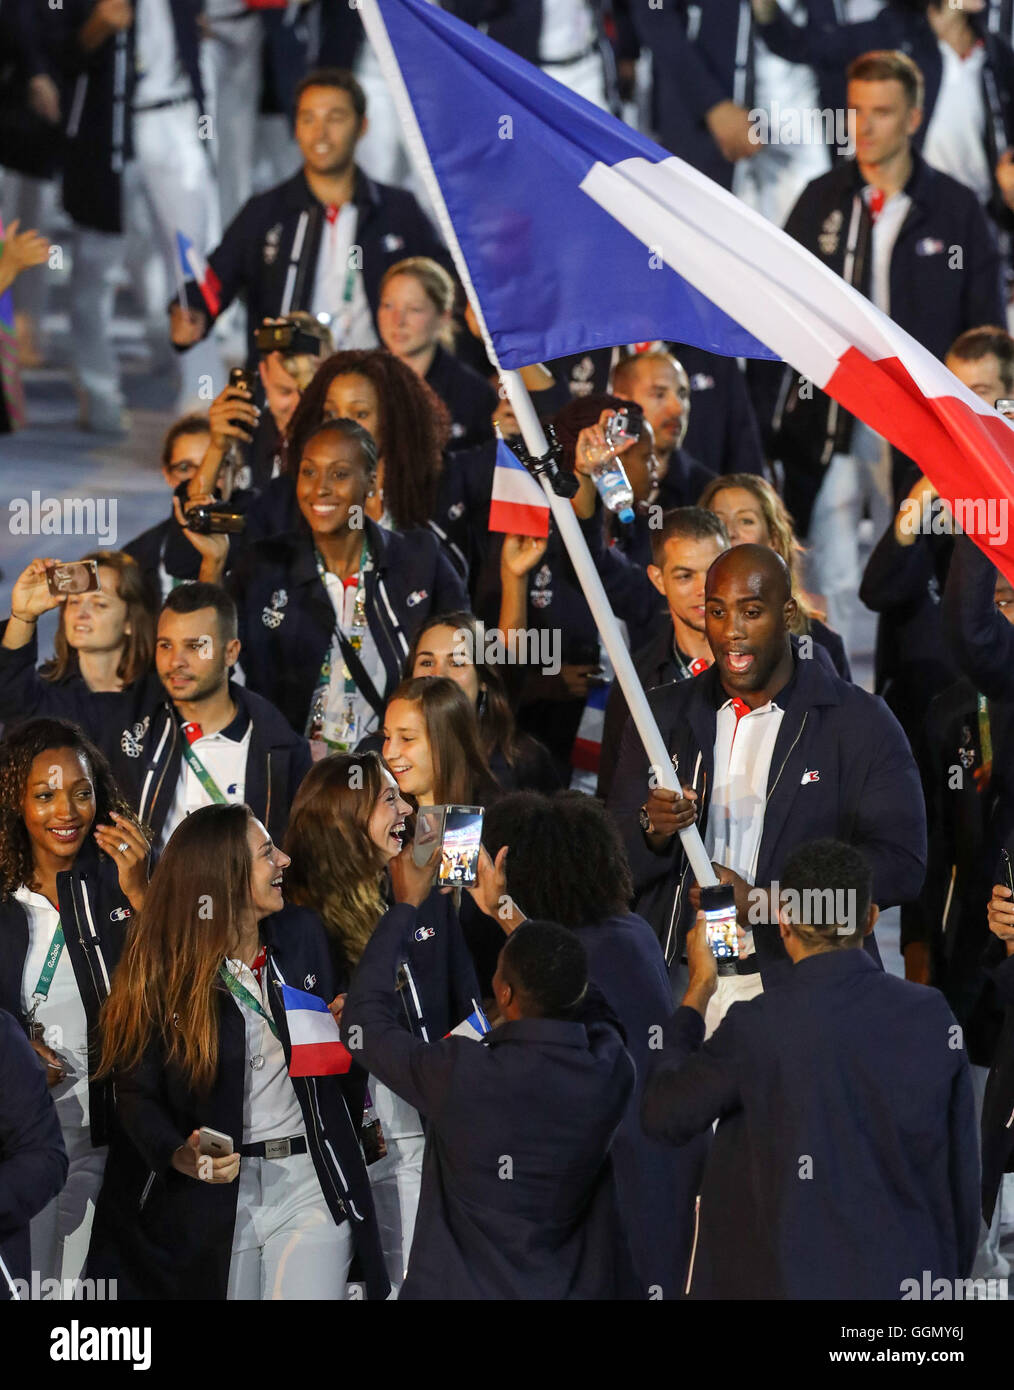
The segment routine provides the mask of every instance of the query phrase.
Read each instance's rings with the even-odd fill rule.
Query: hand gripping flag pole
[[[479,325],[488,355],[500,374],[501,382],[513,407],[527,449],[533,458],[541,461],[549,452],[549,443],[519,371],[501,369],[470,274],[437,179],[377,1],[361,0],[360,9],[366,31],[397,109],[408,146],[433,205],[442,232]],[[628,704],[629,709],[649,759],[654,784],[672,790],[680,791],[680,781],[659,731],[570,502],[555,493],[545,470],[534,470],[546,495],[554,518]],[[679,833],[684,851],[699,885],[713,886],[719,883],[695,823]]]

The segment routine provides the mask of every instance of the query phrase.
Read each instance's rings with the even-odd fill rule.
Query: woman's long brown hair
[[[146,674],[152,664],[155,646],[156,617],[152,610],[142,571],[132,557],[122,551],[96,550],[82,557],[83,560],[96,560],[100,566],[115,571],[117,594],[127,605],[127,617],[131,630],[125,637],[116,675],[126,686]],[[54,656],[39,668],[39,675],[48,681],[57,682],[79,671],[78,653],[69,645],[66,635],[66,607],[61,605],[54,642]]]
[[[369,819],[384,788],[383,761],[378,752],[332,754],[315,763],[302,781],[292,805],[284,849],[292,860],[285,872],[285,898],[317,913],[329,933],[340,940],[349,968],[355,967],[385,907],[381,886],[386,860],[369,833]]]
[[[405,679],[393,693],[389,703],[399,699],[419,705],[427,728],[434,774],[433,800],[435,804],[470,804],[475,797],[486,799],[499,789],[483,749],[475,710],[460,686],[449,678],[425,676]]]
[[[214,805],[193,811],[174,831],[151,878],[142,910],[131,921],[126,945],[101,1012],[102,1054],[97,1076],[137,1066],[154,1036],[163,1040],[166,1064],[177,1066],[193,1090],[208,1092],[218,1070],[218,991],[215,987],[220,964],[236,947],[242,923],[252,909],[250,889],[251,860],[247,836],[251,813],[246,805]]]

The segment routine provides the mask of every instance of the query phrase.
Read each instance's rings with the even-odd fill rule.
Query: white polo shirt
[[[324,314],[328,316],[336,349],[340,350],[376,348],[379,343],[364,286],[362,271],[356,268],[354,254],[358,223],[358,207],[349,200],[335,214],[333,209],[326,210],[318,254],[311,311],[315,317]]]
[[[222,730],[210,735],[201,735],[189,744],[229,803],[245,802],[245,780],[252,726],[250,718],[239,711],[232,722]],[[186,759],[182,758],[175,796],[166,818],[159,847],[163,848],[176,826],[197,808],[213,804],[213,800]],[[181,730],[181,737],[186,738],[186,733]]]
[[[773,700],[751,712],[740,699],[729,699],[717,711],[713,782],[708,812],[705,843],[709,858],[730,868],[750,884],[754,884],[764,824],[770,766],[784,710]],[[754,953],[753,933],[747,931],[743,955]]]

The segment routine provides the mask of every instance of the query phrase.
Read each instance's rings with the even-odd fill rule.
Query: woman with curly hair
[[[147,884],[148,841],[118,790],[105,758],[75,724],[39,717],[10,730],[0,744],[0,1007],[21,1020],[47,1074],[69,1159],[66,1187],[31,1222],[32,1267],[44,1278],[75,1279],[81,1275],[109,1141],[113,1103],[112,1085],[88,1081],[98,1061],[98,1018],[131,916],[140,909]]]
[[[317,743],[316,752],[349,751],[378,728],[388,694],[399,681],[402,665],[416,630],[433,608],[460,607],[466,598],[463,585],[432,534],[418,529],[405,532],[385,530],[368,517],[368,502],[376,494],[378,463],[375,441],[363,427],[351,419],[327,419],[304,439],[295,485],[300,521],[291,533],[262,539],[246,547],[227,581],[237,606],[247,686],[273,703],[297,731]],[[200,579],[220,583],[229,552],[228,536],[193,536],[193,543],[203,554]]]
[[[413,853],[405,822],[412,810],[378,752],[335,754],[315,764],[305,778],[293,804],[284,847],[291,860],[286,876],[289,899],[318,914],[328,934],[337,990],[345,992],[367,942],[394,899],[389,867],[402,852]],[[473,968],[450,898],[434,891],[417,911],[422,931],[413,938],[400,967],[407,1025],[424,1039],[439,1040],[473,1011],[479,996]],[[369,1172],[389,1277],[396,1289],[404,1278],[414,1226],[421,1174],[423,1131],[419,1113],[384,1086],[371,1080],[368,1084],[367,1113],[376,1116],[387,1152],[368,1144]]]
[[[637,1084],[613,1143],[612,1158],[621,1213],[638,1277],[646,1297],[653,1286],[666,1298],[679,1297],[690,1253],[693,1207],[704,1146],[698,1141],[677,1152],[646,1138],[640,1128],[640,1103],[648,1068],[673,1006],[671,985],[659,942],[651,926],[628,908],[633,886],[623,846],[615,825],[598,801],[581,793],[565,791],[549,798],[529,791],[508,795],[493,805],[485,819],[479,883],[472,896],[485,914],[493,951],[525,919],[554,921],[575,932],[587,951],[590,980],[598,986],[625,1030],[627,1046],[637,1069]]]
[[[443,451],[450,437],[451,421],[447,408],[428,385],[405,364],[384,349],[339,351],[323,361],[302,397],[286,433],[286,472],[270,484],[252,509],[247,528],[251,538],[291,530],[297,519],[294,482],[305,446],[312,433],[328,418],[352,419],[373,437],[377,451],[376,487],[366,506],[366,515],[386,529],[406,531],[416,528],[432,528],[460,572],[465,563],[456,539],[448,534],[442,505],[444,474]]]
[[[732,545],[751,543],[767,546],[782,558],[790,572],[793,594],[797,602],[797,615],[791,629],[797,636],[809,636],[826,650],[839,674],[846,680],[853,679],[841,636],[823,622],[825,615],[801,588],[800,571],[804,548],[795,534],[792,518],[779,494],[763,477],[750,474],[729,474],[716,477],[702,492],[697,505],[716,514],[724,524]]]

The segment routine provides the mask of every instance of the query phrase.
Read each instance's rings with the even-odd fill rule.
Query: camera
[[[243,514],[234,510],[226,503],[206,503],[193,506],[185,510],[184,514],[187,528],[198,534],[241,534],[245,527],[245,518]]]
[[[309,355],[320,358],[332,349],[330,333],[326,326],[318,323],[309,314],[299,313],[286,318],[265,322],[255,331],[255,346],[258,353],[262,355],[278,352],[285,356]]]

